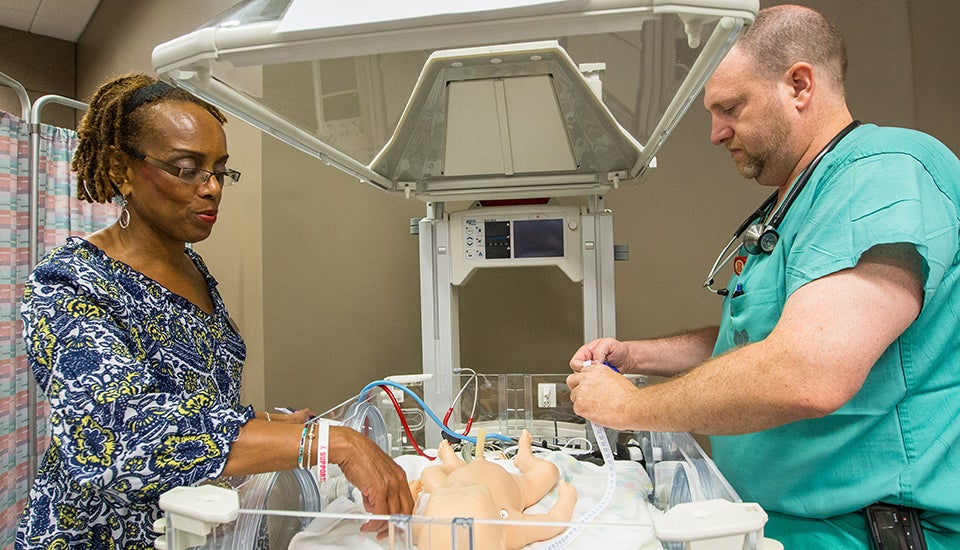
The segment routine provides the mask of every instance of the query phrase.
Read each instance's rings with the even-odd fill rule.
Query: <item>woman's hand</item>
[[[412,514],[414,502],[405,472],[369,438],[349,428],[344,427],[330,426],[331,461],[337,464],[346,477],[362,494],[364,507],[368,512],[379,515]],[[384,538],[387,534],[388,523],[384,521],[370,521],[361,528],[362,532],[377,532],[379,538]]]

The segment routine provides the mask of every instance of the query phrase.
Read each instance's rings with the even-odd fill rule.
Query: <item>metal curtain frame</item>
[[[41,113],[43,108],[48,104],[59,104],[82,111],[87,111],[88,104],[58,95],[51,94],[42,96],[35,101],[30,109],[28,121],[29,131],[29,167],[28,171],[29,189],[29,215],[30,221],[29,246],[30,270],[39,262],[39,210],[38,206],[39,198],[38,178],[39,172],[39,166]],[[36,408],[37,398],[37,387],[33,376],[28,376],[28,419],[29,441],[28,455],[31,481],[36,477],[38,466],[38,433]]]
[[[21,118],[29,123],[29,119],[31,110],[31,102],[28,94],[22,84],[0,71],[0,83],[14,89],[21,103]]]

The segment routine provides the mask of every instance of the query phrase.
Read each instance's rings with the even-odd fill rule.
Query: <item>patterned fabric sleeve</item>
[[[252,408],[239,408],[239,372],[242,361],[242,342],[225,320],[182,314],[182,305],[149,285],[135,284],[103,275],[96,263],[73,262],[56,257],[37,269],[24,301],[25,336],[39,386],[51,402],[52,447],[56,448],[71,484],[132,503],[154,504],[161,493],[178,485],[189,485],[221,473],[232,441],[236,439],[241,425],[253,416]]]

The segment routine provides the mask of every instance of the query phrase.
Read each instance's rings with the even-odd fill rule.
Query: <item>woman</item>
[[[152,522],[161,516],[157,501],[163,491],[208,479],[305,467],[319,463],[322,444],[328,443],[328,456],[363,493],[366,509],[377,514],[410,513],[413,503],[403,471],[369,439],[348,428],[330,427],[327,442],[317,429],[304,424],[310,411],[289,415],[271,415],[240,406],[240,376],[246,349],[200,256],[184,245],[208,238],[217,219],[223,185],[237,182],[241,174],[226,167],[228,157],[221,111],[189,94],[145,75],[131,74],[108,81],[97,90],[79,129],[79,145],[72,165],[78,176],[78,199],[101,203],[114,200],[122,206],[116,223],[85,238],[73,238],[46,256],[35,269],[25,288],[22,313],[28,358],[39,388],[46,393],[51,409],[51,439],[18,531],[17,547],[153,548]],[[382,525],[370,524],[368,530],[383,529]]]

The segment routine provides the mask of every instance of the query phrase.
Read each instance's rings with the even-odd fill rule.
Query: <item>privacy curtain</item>
[[[0,111],[0,549],[12,549],[19,517],[29,495],[30,484],[29,449],[35,436],[38,441],[38,454],[41,458],[48,441],[48,406],[40,389],[36,392],[38,403],[29,403],[28,386],[31,376],[26,361],[19,310],[25,281],[32,267],[29,251],[30,216],[29,207],[29,125],[19,117]],[[69,167],[76,144],[76,132],[43,124],[39,128],[39,145],[37,178],[38,196],[38,249],[40,257],[71,235],[85,235],[112,223],[118,214],[112,205],[93,205],[76,199],[76,179]],[[37,411],[37,434],[31,434],[28,425],[28,410],[32,405]]]
[[[29,133],[27,123],[16,116],[0,112],[0,532],[3,536],[0,543],[5,548],[12,547],[18,517],[29,491],[28,447],[30,440],[27,418],[28,406],[28,371],[20,332],[19,303],[25,278],[29,268],[28,231],[21,231],[19,227],[29,227],[28,206]]]

